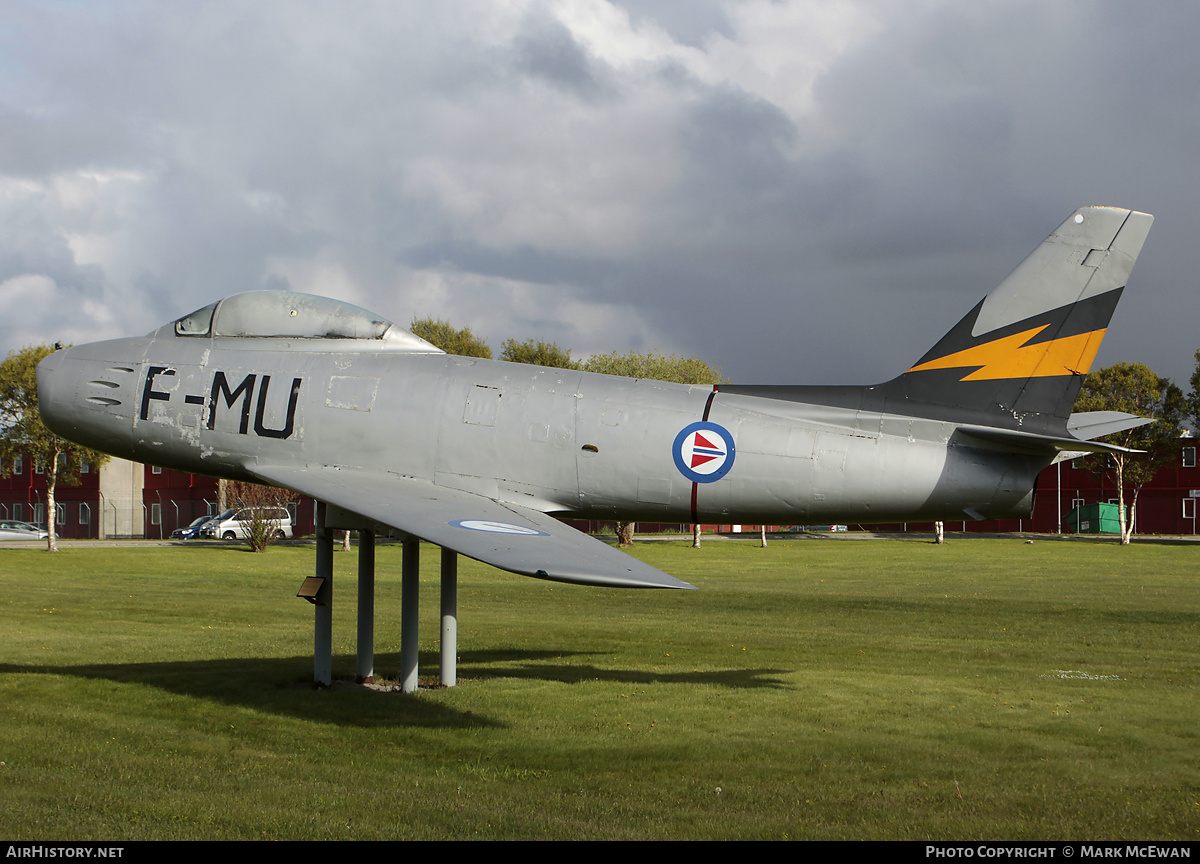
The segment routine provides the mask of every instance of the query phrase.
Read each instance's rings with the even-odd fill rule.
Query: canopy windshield
[[[393,325],[391,321],[362,308],[343,302],[313,295],[274,291],[256,291],[233,296],[198,310],[175,321],[175,332],[182,336],[223,336],[269,338],[382,339]]]

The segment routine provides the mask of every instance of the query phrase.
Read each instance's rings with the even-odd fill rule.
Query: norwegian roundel
[[[735,457],[735,447],[732,434],[717,423],[701,421],[690,424],[678,433],[673,444],[673,456],[677,468],[687,479],[699,483],[713,482],[724,476],[732,468]]]

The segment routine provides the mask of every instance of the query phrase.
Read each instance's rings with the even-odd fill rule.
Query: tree
[[[1158,470],[1174,458],[1174,445],[1181,433],[1181,424],[1187,413],[1187,401],[1178,387],[1141,363],[1118,363],[1091,373],[1085,378],[1074,407],[1075,411],[1119,411],[1143,417],[1153,417],[1157,422],[1103,437],[1099,441],[1143,452],[1129,453],[1095,454],[1084,459],[1083,464],[1099,477],[1110,476],[1117,487],[1121,545],[1130,544],[1138,497],[1142,488]],[[1126,518],[1125,495],[1126,485],[1132,492],[1129,509],[1130,519]]]
[[[594,355],[584,362],[582,368],[586,371],[634,378],[658,380],[689,384],[715,384],[725,382],[720,370],[695,357],[684,357],[677,355],[665,355],[654,352],[642,354],[631,352],[624,354],[614,352],[609,354]]]
[[[239,519],[245,513],[246,539],[253,552],[264,552],[275,540],[282,536],[282,521],[276,515],[287,503],[296,499],[296,494],[288,490],[240,481],[230,481],[227,490],[232,506],[237,511]]]
[[[1200,348],[1195,353],[1196,367],[1190,379],[1191,391],[1188,397],[1189,409],[1193,432],[1200,434]]]
[[[56,350],[53,346],[42,345],[11,352],[0,365],[0,475],[10,477],[15,457],[23,453],[36,464],[44,467],[47,485],[47,550],[57,552],[55,530],[57,508],[55,494],[58,483],[75,486],[79,481],[82,464],[99,467],[109,460],[108,455],[75,444],[54,434],[42,423],[38,410],[36,368],[39,361]]]
[[[583,365],[572,359],[570,350],[562,348],[556,344],[530,339],[520,343],[512,339],[506,339],[503,344],[500,359],[506,361],[573,370],[581,370]]]
[[[481,339],[473,334],[469,327],[456,329],[448,322],[440,319],[426,318],[419,319],[414,318],[409,328],[412,333],[450,354],[491,359],[493,355],[490,347]]]
[[[716,384],[725,382],[720,370],[695,357],[682,357],[678,355],[665,355],[655,352],[642,354],[631,352],[624,354],[614,352],[609,354],[594,355],[582,364],[584,371],[635,378],[677,382],[687,384]],[[633,545],[633,522],[616,522],[616,532],[619,546],[625,547]],[[699,525],[693,525],[693,547],[698,548],[700,544]]]

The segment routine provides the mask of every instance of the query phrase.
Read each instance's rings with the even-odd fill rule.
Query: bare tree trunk
[[[935,529],[936,539],[935,541],[937,545],[944,545],[945,541],[944,532],[944,524],[941,520],[934,523]]]
[[[761,548],[766,548],[767,544],[766,529],[766,524],[760,526],[760,530]]]
[[[633,545],[633,536],[635,523],[629,522],[615,522],[615,529],[619,547],[628,547]]]
[[[343,536],[342,551],[348,552],[351,551],[351,533],[350,529],[343,530]]]
[[[1132,520],[1127,520],[1126,515],[1124,492],[1124,460],[1120,457],[1113,457],[1116,468],[1115,474],[1117,483],[1118,501],[1118,521],[1120,532],[1120,545],[1131,545],[1131,529],[1130,524]]]
[[[1122,526],[1122,534],[1121,545],[1131,545],[1131,540],[1132,534],[1136,520],[1136,512],[1138,493],[1137,487],[1135,487],[1129,509],[1129,519],[1125,520],[1124,502],[1123,493],[1119,496],[1119,507],[1121,508]]]
[[[692,525],[693,531],[693,548],[701,548],[701,525],[697,523]]]
[[[46,475],[47,481],[47,517],[46,521],[48,530],[47,551],[52,552],[58,552],[55,530],[56,516],[57,516],[55,495],[60,450],[53,450],[51,462]]]

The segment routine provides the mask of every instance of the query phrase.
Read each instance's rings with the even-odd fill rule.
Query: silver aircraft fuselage
[[[561,525],[553,516],[668,522],[868,523],[1021,517],[1031,512],[1036,476],[1062,454],[1114,449],[1091,439],[1146,422],[1117,412],[1071,413],[1083,376],[1090,368],[1153,220],[1146,214],[1110,207],[1085,207],[1077,211],[915,364],[891,381],[869,387],[681,385],[447,355],[374,313],[335,300],[288,292],[253,291],[219,300],[141,338],[107,341],[55,351],[39,365],[40,408],[46,424],[67,439],[122,457],[191,472],[268,483],[300,492],[405,535],[422,538],[517,573],[588,584],[683,587],[681,582]]]
[[[42,372],[42,393],[54,416],[87,418],[70,433],[80,443],[136,461],[197,473],[257,480],[248,468],[258,462],[318,463],[392,474],[548,512],[593,519],[793,523],[914,521],[961,517],[970,510],[986,518],[1029,515],[1033,479],[1053,459],[954,441],[959,424],[915,417],[717,392],[711,387],[624,378],[433,353],[358,350],[340,340],[291,340],[283,347],[268,339],[181,340],[167,327],[146,338],[94,343],[54,354]],[[734,464],[720,482],[695,482],[680,472],[672,452],[679,430],[702,418],[729,431],[735,444]],[[57,372],[55,359],[73,364],[69,379]]]

